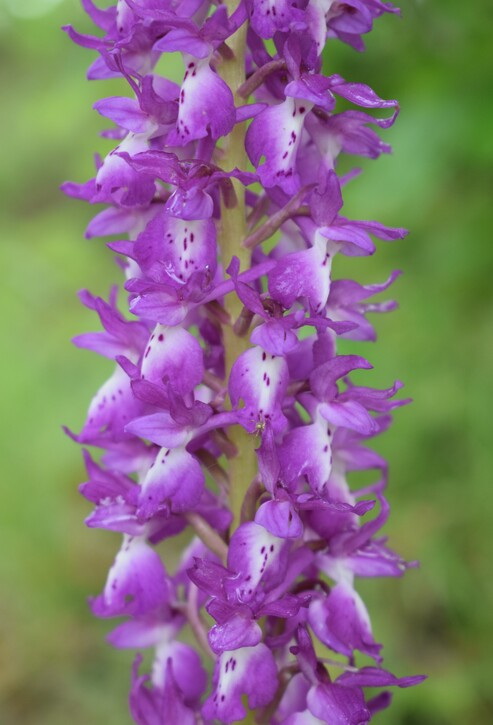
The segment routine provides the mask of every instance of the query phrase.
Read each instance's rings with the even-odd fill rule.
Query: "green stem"
[[[251,482],[257,473],[256,457],[254,451],[253,438],[241,426],[233,426],[228,433],[238,452],[229,462],[230,492],[230,506],[234,517],[232,531],[239,525],[242,504],[246,492]],[[223,205],[219,241],[224,268],[228,266],[233,256],[238,256],[241,270],[250,268],[251,252],[240,245],[246,234],[245,190],[241,183],[233,179],[237,202],[235,207],[226,209]],[[236,92],[245,81],[245,60],[247,23],[245,23],[228,41],[231,57],[223,58],[220,69],[221,76],[232,90],[235,97],[235,105],[242,105],[244,101]],[[236,336],[233,325],[242,312],[242,303],[235,294],[229,294],[226,299],[226,309],[229,314],[231,323],[224,328],[224,340],[227,377],[235,360],[249,347],[248,338]],[[245,150],[245,123],[235,125],[231,133],[224,139],[222,162],[223,168],[229,171],[236,167],[240,169],[247,169],[247,158]],[[236,10],[237,0],[226,0],[229,16]]]

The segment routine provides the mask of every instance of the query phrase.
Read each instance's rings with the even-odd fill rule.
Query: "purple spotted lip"
[[[398,270],[382,283],[365,285],[333,276],[336,255],[369,256],[379,242],[404,238],[406,230],[343,216],[343,189],[359,171],[337,175],[340,154],[377,158],[391,149],[376,133],[393,125],[400,110],[396,100],[382,100],[369,86],[322,73],[322,52],[329,37],[363,51],[363,37],[381,14],[399,12],[388,1],[368,0],[293,2],[289,0],[248,0],[222,6],[205,0],[119,0],[115,6],[100,10],[91,0],[81,2],[98,29],[95,36],[64,28],[75,42],[98,53],[87,74],[90,79],[124,78],[130,95],[99,100],[94,109],[114,124],[102,134],[117,144],[97,165],[94,178],[82,184],[64,183],[66,194],[105,206],[88,225],[86,237],[109,237],[123,275],[123,293],[113,288],[107,301],[83,290],[80,301],[100,318],[100,331],[76,336],[74,343],[113,360],[113,372],[93,398],[81,432],[69,435],[81,445],[100,449],[97,456],[84,451],[88,477],[79,490],[95,506],[86,524],[118,533],[123,539],[102,592],[89,602],[97,617],[124,617],[108,638],[114,647],[153,651],[150,673],[140,674],[142,655],[136,657],[131,675],[130,708],[134,722],[144,725],[231,723],[250,717],[274,725],[362,725],[391,703],[388,688],[416,685],[422,676],[398,678],[383,668],[382,645],[374,639],[370,616],[356,586],[360,577],[401,576],[410,566],[388,547],[381,530],[389,515],[386,461],[366,444],[390,425],[392,409],[409,401],[396,397],[402,383],[380,390],[355,384],[351,377],[373,367],[363,356],[338,354],[338,340],[375,341],[370,313],[391,311],[396,303],[373,299],[394,284]],[[181,53],[184,80],[179,85],[161,74],[168,53]],[[348,484],[349,473],[373,471],[373,482],[359,488]],[[187,543],[176,566],[165,568],[167,550],[177,551],[176,536]],[[366,688],[383,688],[369,696]]]

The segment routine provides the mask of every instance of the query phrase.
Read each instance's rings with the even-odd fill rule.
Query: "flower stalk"
[[[339,338],[364,342],[376,339],[369,313],[390,311],[396,303],[372,301],[373,296],[390,288],[400,272],[395,271],[381,284],[362,285],[336,276],[337,255],[364,256],[376,252],[375,238],[388,242],[405,236],[406,230],[344,217],[342,189],[357,172],[339,178],[336,167],[341,153],[374,158],[390,150],[374,130],[391,127],[398,115],[398,101],[381,99],[369,86],[322,74],[322,53],[328,37],[363,50],[362,36],[382,13],[397,11],[379,0],[300,5],[280,0],[233,0],[217,5],[207,0],[181,0],[171,5],[151,0],[122,0],[104,10],[87,0],[82,5],[102,32],[96,37],[65,28],[75,42],[99,53],[87,76],[102,80],[119,75],[128,82],[130,95],[99,100],[94,108],[116,125],[103,133],[117,143],[86,184],[65,183],[66,193],[104,207],[89,224],[86,237],[107,237],[123,271],[127,311],[121,313],[114,287],[107,301],[82,290],[81,302],[99,317],[102,330],[77,336],[73,342],[113,361],[113,374],[93,397],[83,429],[71,438],[101,451],[96,459],[84,451],[88,478],[79,490],[94,506],[86,525],[120,534],[122,542],[101,594],[90,601],[95,616],[125,618],[108,636],[114,647],[154,650],[152,673],[140,675],[141,655],[137,655],[131,676],[130,712],[138,725],[251,722],[293,725],[315,721],[333,725],[364,724],[390,703],[389,687],[408,687],[424,679],[420,676],[398,678],[382,667],[381,645],[374,638],[369,614],[356,588],[360,577],[400,576],[411,566],[386,546],[380,532],[389,515],[386,461],[368,447],[369,440],[389,427],[392,410],[409,401],[395,396],[403,385],[398,381],[384,391],[353,384],[351,373],[372,368],[363,356],[338,354]],[[177,85],[156,71],[158,59],[179,51],[183,60],[183,81]],[[165,555],[175,548],[174,536],[189,533],[178,567],[170,568]],[[349,471],[374,471],[374,481],[361,489],[348,485]],[[356,108],[339,112],[340,97]],[[374,109],[387,109],[392,115],[377,119]],[[366,691],[374,687],[385,689],[373,698]],[[197,646],[187,643],[186,628]]]

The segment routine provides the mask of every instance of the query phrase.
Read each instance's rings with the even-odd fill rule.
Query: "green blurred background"
[[[492,301],[493,245],[490,240],[493,148],[492,48],[493,6],[487,2],[403,2],[404,19],[385,17],[377,23],[364,56],[332,42],[327,49],[327,69],[370,84],[384,97],[399,97],[403,111],[397,124],[384,138],[394,144],[395,154],[363,165],[367,172],[345,189],[347,215],[407,226],[413,232],[404,242],[380,246],[375,258],[340,261],[335,274],[351,274],[366,282],[383,280],[394,267],[406,272],[393,288],[401,309],[376,320],[380,343],[359,348],[376,366],[368,382],[385,386],[398,376],[415,404],[397,412],[395,426],[377,445],[391,460],[390,500],[395,511],[386,529],[392,543],[406,558],[420,558],[423,567],[399,581],[364,581],[361,588],[373,618],[376,639],[385,643],[386,665],[401,675],[425,671],[431,678],[417,689],[396,692],[392,709],[374,720],[384,725],[445,725],[493,722],[493,693],[488,620],[493,603],[491,562],[492,378]],[[93,54],[71,45],[58,26],[71,22],[83,31],[92,29],[75,0],[0,0],[2,161],[0,168],[2,216],[0,258],[3,325],[1,442],[3,491],[0,512],[0,721],[1,725],[129,724],[126,700],[132,653],[113,651],[103,640],[112,623],[92,619],[85,598],[100,591],[119,542],[116,534],[86,530],[82,522],[89,509],[76,490],[84,475],[78,448],[61,434],[61,423],[80,428],[90,397],[111,370],[110,363],[70,346],[69,337],[93,327],[92,317],[78,305],[75,292],[84,285],[103,295],[119,274],[102,241],[83,241],[83,230],[94,210],[59,194],[58,185],[65,179],[84,181],[92,174],[92,152],[110,149],[97,135],[104,123],[90,107],[98,98],[120,91],[118,83],[87,83],[83,74]]]

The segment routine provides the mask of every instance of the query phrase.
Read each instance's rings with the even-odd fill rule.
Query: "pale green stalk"
[[[239,525],[241,508],[245,494],[251,482],[257,474],[256,457],[254,451],[253,438],[240,426],[233,426],[228,433],[237,450],[237,455],[229,461],[230,493],[230,505],[234,517],[232,531]],[[221,227],[219,241],[223,263],[226,268],[234,255],[239,258],[241,271],[250,267],[251,252],[241,246],[241,242],[246,236],[245,190],[240,182],[233,180],[237,201],[236,207],[227,209],[223,206]],[[220,69],[221,76],[232,90],[235,96],[235,105],[243,105],[244,99],[238,96],[237,91],[245,80],[246,23],[226,42],[232,53],[232,57],[223,59]],[[234,293],[226,297],[226,308],[230,316],[231,324],[224,327],[224,344],[226,360],[226,372],[228,377],[235,359],[249,347],[248,336],[238,337],[232,327],[242,311],[242,303]],[[222,162],[223,169],[230,171],[235,167],[246,170],[247,160],[244,143],[245,137],[245,124],[237,124],[229,135],[224,139]],[[236,10],[237,0],[226,0],[229,16]]]

